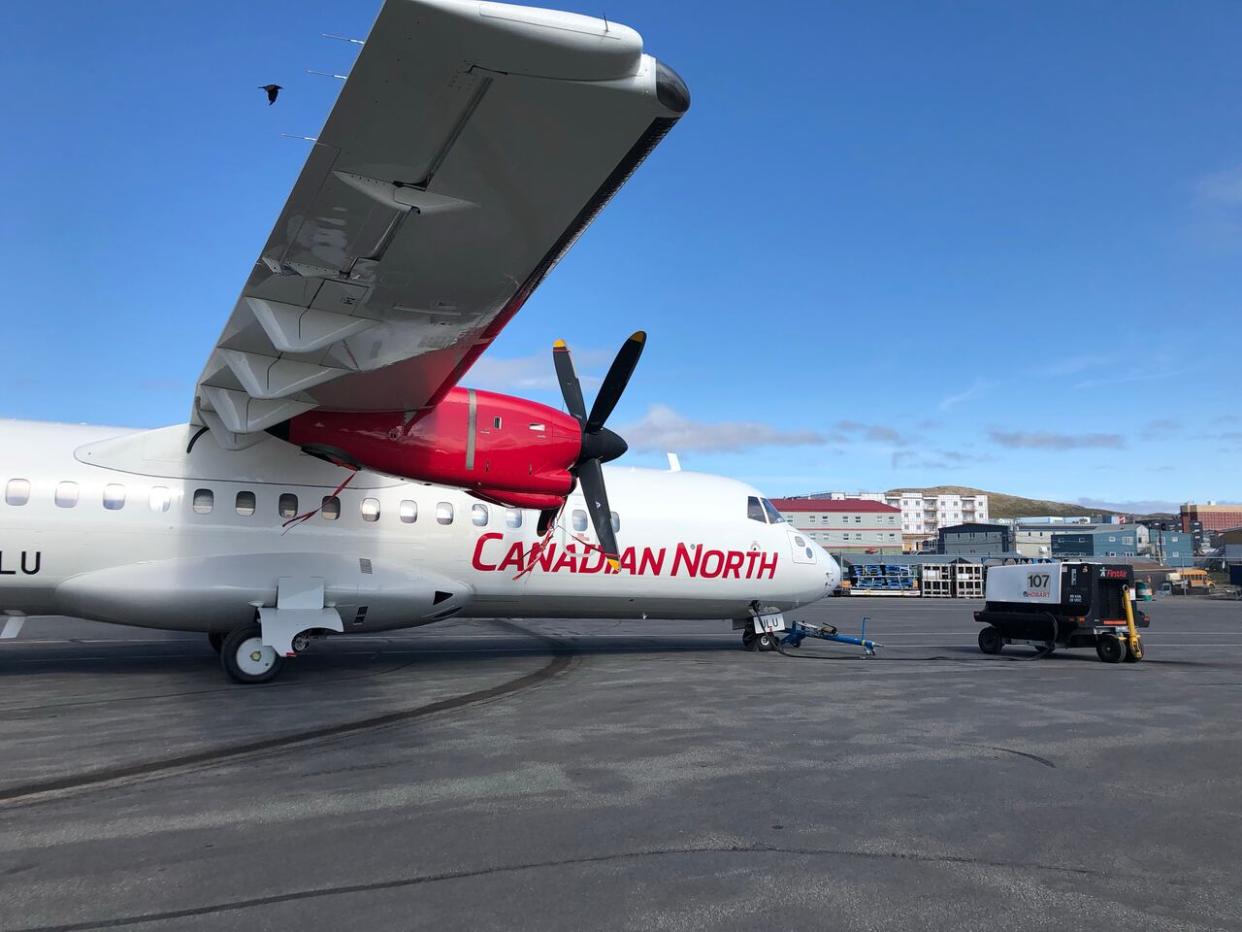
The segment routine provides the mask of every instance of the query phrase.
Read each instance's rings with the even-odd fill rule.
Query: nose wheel
[[[260,625],[250,624],[235,629],[224,638],[220,651],[221,663],[224,670],[234,681],[246,685],[263,683],[272,680],[280,670],[283,660],[273,648],[262,642]]]
[[[757,633],[748,628],[742,632],[743,648],[749,651],[771,651],[777,648],[777,636],[767,632]]]

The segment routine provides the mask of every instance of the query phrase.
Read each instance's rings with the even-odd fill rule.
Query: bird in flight
[[[269,106],[275,103],[282,86],[275,84],[267,84],[259,87],[267,93],[267,95]]]

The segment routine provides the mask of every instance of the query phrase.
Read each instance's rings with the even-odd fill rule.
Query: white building
[[[906,551],[917,550],[922,542],[936,537],[940,528],[969,523],[989,523],[988,496],[984,494],[926,494],[916,491],[901,491],[893,493],[873,492],[849,493],[831,490],[806,497],[814,499],[851,500],[882,502],[900,509],[903,547]]]
[[[908,541],[914,542],[936,536],[940,528],[969,523],[988,523],[988,496],[983,494],[926,494],[916,491],[903,491],[885,496],[885,502],[901,509],[902,517],[902,530]]]

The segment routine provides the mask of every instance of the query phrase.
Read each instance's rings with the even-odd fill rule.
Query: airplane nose
[[[817,543],[811,541],[810,545],[813,549],[815,559],[813,564],[805,564],[808,571],[808,588],[814,592],[808,600],[815,600],[832,594],[840,584],[841,578],[841,568],[835,559]]]

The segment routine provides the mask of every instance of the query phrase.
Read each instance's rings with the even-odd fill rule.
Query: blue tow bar
[[[874,656],[879,644],[865,638],[866,625],[870,618],[864,616],[859,637],[841,634],[835,626],[829,625],[818,626],[796,621],[792,622],[789,631],[782,639],[781,646],[799,647],[805,638],[812,637],[835,642],[855,645],[863,648],[864,656]]]

